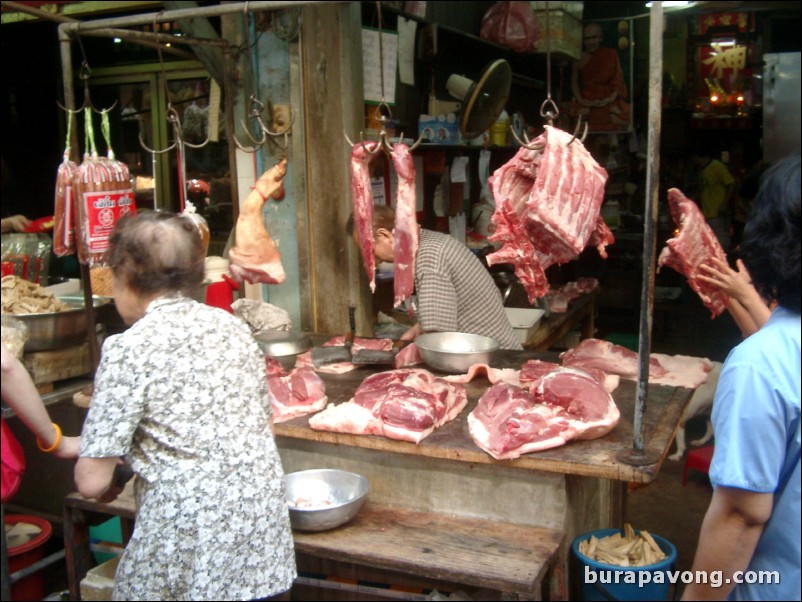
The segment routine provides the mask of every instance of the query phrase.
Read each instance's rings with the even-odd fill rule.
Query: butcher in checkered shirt
[[[491,337],[499,343],[502,349],[522,350],[504,310],[501,295],[490,274],[477,257],[463,244],[447,234],[421,229],[418,250],[416,255],[414,279],[417,296],[417,308],[418,322],[401,336],[402,340],[410,340],[424,332],[463,332]],[[393,262],[393,233],[395,210],[387,206],[375,206],[373,211],[374,251],[377,264],[381,262]],[[348,222],[347,229],[356,242],[353,217]]]

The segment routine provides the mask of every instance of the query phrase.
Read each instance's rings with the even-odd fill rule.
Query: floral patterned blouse
[[[153,301],[144,316],[126,331],[104,341],[92,402],[81,436],[81,457],[125,457],[137,475],[135,487],[137,514],[134,532],[117,569],[114,600],[238,600],[268,597],[290,589],[296,573],[293,542],[285,498],[284,474],[269,424],[270,413],[264,360],[245,323],[225,311],[185,298],[164,298]]]

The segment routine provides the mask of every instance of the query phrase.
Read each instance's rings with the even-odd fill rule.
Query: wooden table
[[[368,502],[350,523],[333,530],[315,533],[293,532],[300,571],[304,566],[304,554],[320,560],[356,565],[375,582],[377,571],[393,577],[379,577],[389,583],[412,579],[429,584],[447,584],[499,591],[520,599],[541,599],[540,586],[563,539],[563,534],[548,529],[415,511]]]
[[[64,535],[68,584],[71,600],[80,600],[80,584],[88,571],[95,565],[90,547],[89,527],[100,524],[115,516],[120,516],[124,543],[130,538],[135,517],[135,504],[133,494],[133,480],[130,480],[119,498],[109,503],[102,503],[85,498],[78,493],[68,494],[64,499]]]
[[[304,416],[273,427],[286,472],[322,467],[351,470],[367,477],[371,486],[368,503],[353,522],[327,533],[294,533],[300,568],[306,567],[309,560],[322,562],[314,567],[373,578],[406,578],[409,582],[430,581],[496,589],[521,599],[539,599],[542,581],[550,599],[569,599],[570,543],[578,534],[623,523],[627,482],[649,483],[658,475],[691,390],[650,385],[643,422],[646,451],[658,458],[654,465],[632,466],[619,457],[632,446],[635,382],[623,380],[613,395],[622,415],[617,427],[603,438],[578,442],[511,460],[496,460],[472,443],[465,418],[490,384],[484,377],[466,385],[469,403],[461,415],[416,445],[377,437],[313,431]],[[116,514],[130,521],[134,516],[133,500],[124,496],[110,504],[98,504],[73,493],[65,498],[65,540],[71,598],[79,599],[79,583],[91,565],[87,527]],[[330,404],[349,400],[362,380],[380,369],[363,367],[343,375],[322,375]],[[537,354],[527,351],[501,351],[494,357],[494,368],[518,368],[529,358],[557,360],[555,353]]]
[[[677,424],[692,391],[684,388],[650,385],[643,421],[645,449],[659,458],[659,463],[635,467],[619,459],[618,452],[631,448],[634,434],[633,423],[636,381],[622,379],[613,396],[622,415],[618,425],[605,437],[589,441],[575,441],[564,446],[526,455],[513,460],[497,460],[476,446],[470,436],[465,418],[475,407],[479,398],[490,385],[486,378],[481,377],[465,385],[469,403],[459,417],[436,430],[419,444],[391,440],[383,437],[355,435],[313,430],[308,426],[308,417],[297,418],[274,426],[280,445],[292,439],[330,444],[335,446],[388,452],[422,458],[441,459],[463,463],[593,477],[637,483],[648,483],[654,480],[672,441]],[[325,383],[329,404],[338,404],[349,400],[358,386],[368,376],[380,370],[370,367],[363,367],[342,375],[320,374]],[[528,359],[536,358],[558,361],[556,353],[538,354],[525,351],[501,350],[496,355],[492,366],[499,368],[519,368]]]
[[[305,416],[274,426],[285,472],[317,468],[339,468],[364,475],[370,481],[370,503],[391,506],[410,512],[428,513],[438,521],[447,516],[487,521],[489,531],[508,525],[543,528],[563,540],[551,561],[543,565],[551,567],[548,581],[551,599],[570,598],[568,573],[571,540],[582,533],[623,524],[627,483],[648,483],[654,480],[668,451],[678,422],[692,391],[686,389],[650,385],[643,421],[645,449],[657,459],[653,464],[638,466],[627,463],[620,456],[632,448],[635,382],[623,380],[613,395],[622,414],[618,425],[606,436],[596,440],[571,442],[567,445],[511,460],[496,460],[472,443],[465,418],[490,384],[484,377],[465,385],[469,401],[461,416],[437,430],[417,445],[383,438],[311,430]],[[343,375],[322,375],[330,405],[347,401],[364,378],[377,370],[364,367]],[[537,354],[527,351],[501,351],[494,357],[494,368],[519,368],[527,358],[557,360],[556,353]],[[306,542],[324,539],[313,533]],[[325,545],[315,555],[325,555]]]
[[[594,323],[596,307],[596,301],[599,293],[598,288],[571,301],[566,312],[557,313],[553,312],[546,318],[541,319],[536,330],[523,345],[525,349],[533,351],[547,351],[566,335],[573,330],[579,329],[581,338],[589,338],[594,336]]]

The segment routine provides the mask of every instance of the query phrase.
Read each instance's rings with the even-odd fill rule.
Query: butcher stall
[[[659,383],[648,385],[649,402],[642,420],[645,451],[659,461],[638,466],[627,460],[632,443],[636,383],[623,377],[611,395],[622,416],[614,428],[600,439],[577,441],[510,460],[497,460],[478,447],[470,435],[467,418],[491,384],[486,375],[479,374],[463,385],[469,401],[461,413],[416,444],[377,436],[313,430],[307,414],[273,426],[286,473],[316,468],[337,468],[365,476],[371,486],[367,501],[354,520],[338,529],[319,532],[294,532],[301,579],[295,584],[309,600],[324,588],[344,590],[345,600],[360,590],[336,579],[386,584],[418,591],[494,590],[528,599],[573,597],[570,546],[575,536],[592,530],[620,525],[625,521],[627,485],[653,482],[670,448],[677,422],[693,390]],[[70,493],[65,502],[65,529],[71,590],[75,591],[91,564],[87,527],[116,514],[133,521],[133,500],[125,496],[110,504],[100,504]],[[365,379],[385,371],[388,366],[363,366],[342,374],[321,374],[329,407],[348,402]],[[498,370],[519,370],[528,360],[561,361],[557,354],[503,350],[495,353],[492,364]],[[321,335],[310,335],[317,346],[327,339]]]

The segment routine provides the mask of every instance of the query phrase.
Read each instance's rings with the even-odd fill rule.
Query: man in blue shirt
[[[713,418],[716,446],[709,474],[715,490],[701,529],[693,570],[706,572],[708,582],[689,584],[682,595],[684,600],[719,599],[754,600],[800,600],[800,569],[802,565],[800,526],[800,296],[800,158],[797,154],[778,163],[765,174],[741,243],[741,254],[759,294],[778,303],[768,322],[731,352],[724,365],[714,400]],[[718,581],[710,577],[720,570],[721,587],[712,587]]]

